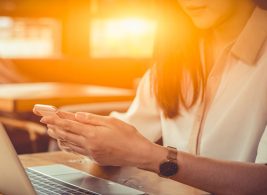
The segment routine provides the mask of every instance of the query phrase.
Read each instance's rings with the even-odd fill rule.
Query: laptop
[[[65,194],[63,195],[72,194],[109,195],[142,195],[146,193],[108,180],[102,179],[76,169],[60,164],[55,164],[44,166],[31,167],[24,169],[18,158],[14,148],[2,125],[0,123],[0,193],[7,195],[28,195],[45,194],[54,195]]]

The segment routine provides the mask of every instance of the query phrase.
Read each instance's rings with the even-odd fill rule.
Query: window
[[[61,40],[60,36],[61,36],[60,24],[57,20],[48,18],[19,18],[5,17],[1,16],[0,19],[0,57],[11,58],[36,58],[55,57],[60,56],[61,52],[60,50]]]
[[[154,38],[155,36],[156,24],[154,21],[150,20],[135,18],[131,18],[115,19],[109,18],[107,19],[94,19],[91,21],[90,32],[90,53],[91,57],[96,58],[150,58],[153,53]]]

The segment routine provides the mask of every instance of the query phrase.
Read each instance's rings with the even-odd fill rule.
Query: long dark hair
[[[261,8],[267,10],[267,1],[265,0],[254,0],[255,4]]]
[[[152,74],[152,87],[158,103],[167,118],[172,118],[180,114],[179,112],[182,107],[188,109],[192,107],[203,93],[204,85],[204,77],[202,73],[198,43],[198,35],[199,33],[188,16],[186,16],[179,6],[176,0],[163,0],[159,8],[164,11],[159,14],[157,37],[155,46],[154,61],[154,65],[151,72]],[[187,101],[185,89],[183,90],[186,77],[191,81],[192,92],[193,94],[190,102]]]
[[[164,10],[159,15],[158,23],[159,29],[158,29],[154,55],[154,64],[151,72],[152,84],[152,88],[159,106],[164,112],[165,117],[170,118],[174,118],[180,114],[181,108],[190,109],[199,99],[202,100],[204,94],[206,79],[203,73],[200,59],[199,44],[199,36],[201,33],[196,28],[189,17],[182,11],[177,2],[177,0],[164,0],[158,1],[160,4],[160,10]],[[257,6],[267,10],[267,0],[253,0]],[[188,88],[192,92],[191,97],[188,102],[187,94]],[[189,80],[190,86],[185,85],[185,80]]]

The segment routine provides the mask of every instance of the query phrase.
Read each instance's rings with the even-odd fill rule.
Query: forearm
[[[256,194],[258,195],[263,194],[267,194],[267,166],[247,163],[243,163],[222,161],[214,160],[206,158],[194,156],[183,152],[178,152],[177,161],[178,159],[179,170],[177,174],[173,177],[171,179],[175,180],[200,189],[206,191],[217,194],[236,194],[234,195],[243,194]],[[152,157],[150,159],[151,164],[146,164],[144,168],[158,173],[160,171],[158,169],[159,165],[166,157],[167,152],[165,148],[160,146],[155,146],[152,153]]]

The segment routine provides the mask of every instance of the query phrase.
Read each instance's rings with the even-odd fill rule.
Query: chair
[[[45,135],[46,131],[45,127],[39,124],[25,120],[22,120],[15,118],[7,116],[1,112],[0,115],[0,122],[5,128],[8,134],[10,135],[12,130],[13,135],[14,133],[15,135],[14,131],[19,132],[24,131],[22,132],[27,133],[31,143],[31,150],[34,152],[38,152],[37,143],[38,136]],[[16,68],[15,64],[10,60],[0,57],[0,84],[5,83],[20,83],[29,81],[29,80],[26,76],[21,74]],[[26,138],[25,137],[25,136],[21,138],[22,139]],[[14,146],[14,142],[13,140],[13,144]],[[12,136],[11,139],[13,139]]]
[[[38,149],[37,145],[38,137],[46,135],[46,127],[31,121],[16,119],[3,116],[0,116],[0,123],[4,125],[6,127],[10,127],[18,131],[23,131],[29,135],[29,140],[30,138],[32,152],[39,152]]]

